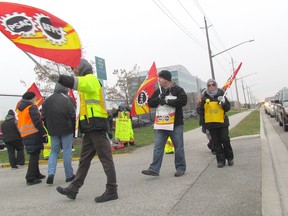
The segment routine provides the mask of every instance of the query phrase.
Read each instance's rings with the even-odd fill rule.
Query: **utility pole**
[[[246,97],[244,87],[243,80],[241,77],[242,91],[243,89],[244,101],[245,101],[244,108],[246,108],[247,101],[246,103]]]
[[[211,73],[213,79],[215,80],[214,67],[213,68],[212,54],[210,46],[209,36],[208,33],[208,29],[207,24],[205,16],[204,19],[205,25],[206,35],[208,47],[209,61],[210,61]]]
[[[235,77],[235,84],[236,90],[237,102],[238,112],[240,112],[240,106],[239,97],[237,84],[237,80]],[[235,71],[233,58],[231,58],[233,73]]]

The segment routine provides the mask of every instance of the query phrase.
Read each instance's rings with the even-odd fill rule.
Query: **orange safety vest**
[[[19,112],[18,115],[18,128],[22,138],[27,136],[38,132],[39,131],[34,125],[30,115],[29,110],[32,105],[29,106],[24,109],[24,110]]]

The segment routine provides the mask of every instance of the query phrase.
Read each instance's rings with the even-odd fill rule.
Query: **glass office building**
[[[190,110],[194,110],[198,99],[199,98],[201,89],[206,88],[206,82],[203,81],[196,76],[193,76],[184,66],[180,65],[176,65],[172,66],[169,66],[165,67],[157,68],[158,73],[162,70],[167,70],[171,72],[172,77],[172,81],[176,82],[176,84],[183,88],[187,94],[188,98],[188,102],[186,107],[185,108],[185,109]],[[139,72],[141,82],[143,82],[147,75],[148,71],[143,71]],[[135,85],[133,88],[137,88]]]

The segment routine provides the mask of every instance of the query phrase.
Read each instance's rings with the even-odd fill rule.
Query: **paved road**
[[[187,165],[187,173],[182,177],[174,178],[174,155],[165,155],[159,177],[146,176],[141,174],[141,169],[147,169],[152,159],[153,145],[146,146],[138,149],[131,154],[120,155],[114,156],[119,186],[119,199],[105,203],[96,204],[93,199],[104,192],[105,179],[101,164],[98,159],[93,160],[84,185],[80,190],[75,201],[70,200],[56,192],[57,185],[66,186],[63,165],[59,163],[53,186],[44,183],[32,186],[26,186],[24,177],[26,172],[26,167],[15,170],[7,168],[0,169],[0,191],[1,215],[65,215],[124,215],[134,216],[143,215],[190,215],[194,216],[247,215],[276,215],[287,215],[286,204],[287,194],[287,184],[285,187],[286,174],[281,173],[282,169],[287,169],[287,149],[282,148],[281,142],[273,143],[273,149],[270,144],[277,137],[272,128],[265,128],[262,123],[260,135],[239,138],[231,140],[235,155],[235,165],[231,167],[226,166],[221,169],[217,168],[215,158],[208,149],[206,136],[202,134],[200,128],[184,133]],[[251,112],[247,111],[230,117],[232,128]],[[41,171],[47,174],[47,165],[41,165]],[[261,114],[261,122],[265,122],[266,116]],[[77,162],[73,162],[73,168],[77,168]],[[280,157],[278,151],[282,152]]]

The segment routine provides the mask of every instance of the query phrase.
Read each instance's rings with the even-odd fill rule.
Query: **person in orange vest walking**
[[[25,147],[27,154],[29,154],[29,163],[26,175],[26,179],[27,185],[32,185],[37,184],[43,182],[40,180],[46,177],[46,176],[40,173],[39,166],[39,158],[41,151],[43,148],[43,142],[47,142],[47,134],[44,128],[42,121],[41,115],[36,105],[36,96],[34,92],[27,92],[23,94],[22,99],[16,108],[19,110],[18,115],[18,128],[22,138],[23,143]]]

